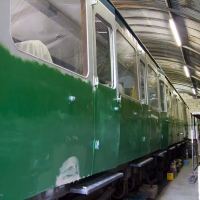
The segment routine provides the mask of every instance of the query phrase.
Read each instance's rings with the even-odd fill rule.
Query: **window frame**
[[[167,108],[166,103],[167,105],[166,94],[166,85],[164,81],[160,79],[159,80],[159,88],[160,89],[160,84],[161,82],[163,85],[163,92],[162,90],[163,93],[164,109],[162,109],[161,92],[160,90],[159,90],[160,93],[160,99],[159,97],[160,101],[160,108],[161,112],[167,112]]]
[[[140,87],[139,83],[140,84],[139,80],[140,76],[139,78],[138,64],[137,51],[137,43],[135,39],[130,33],[127,29],[122,29],[118,24],[118,27],[116,29],[116,42],[117,40],[117,31],[124,39],[125,40],[126,40],[135,51],[136,55],[136,66],[137,78],[136,82],[137,80],[137,87],[138,95],[138,99],[136,99],[126,94],[123,94],[119,92],[119,88],[118,90],[119,95],[132,100],[136,102],[140,102]],[[117,85],[118,85],[119,81],[118,70],[118,64],[116,64],[117,66]],[[117,59],[117,45],[116,47],[116,61]],[[118,86],[115,87],[117,87],[118,89]],[[118,63],[117,61],[116,63]]]
[[[113,26],[103,17],[97,12],[96,14],[95,12],[94,18],[96,17],[103,21],[108,28],[109,36],[109,47],[110,47],[109,51],[110,59],[109,58],[110,64],[111,80],[111,86],[107,86],[106,84],[101,84],[98,80],[98,84],[102,85],[109,88],[115,89],[115,74],[113,58],[114,49],[113,44],[114,33]],[[97,45],[96,41],[97,41],[96,33],[96,29],[95,20],[94,23],[94,40],[95,56],[95,73],[99,80],[97,69]]]
[[[86,40],[84,45],[86,46],[86,56],[85,54],[86,66],[87,72],[85,76],[76,72],[73,71],[55,63],[47,61],[47,60],[40,58],[35,55],[28,53],[19,49],[16,45],[13,39],[13,37],[11,31],[11,25],[12,27],[11,19],[12,13],[10,10],[10,36],[12,43],[17,51],[25,55],[26,55],[30,56],[30,60],[34,60],[39,63],[45,64],[51,67],[55,67],[57,69],[62,71],[63,73],[79,77],[83,79],[83,80],[87,80],[91,77],[90,76],[91,71],[89,65],[90,67],[89,60],[89,43],[88,45],[89,39],[88,31],[89,29],[89,24],[88,15],[89,17],[88,7],[90,6],[87,0],[85,0],[85,30]],[[10,0],[10,3],[12,9],[12,0]],[[82,52],[84,52],[84,49],[82,49]],[[26,57],[25,58],[26,60]],[[29,60],[29,57],[28,58]]]
[[[139,84],[140,90],[140,96],[141,104],[147,104],[147,95],[148,97],[147,90],[147,69],[146,64],[142,58],[139,58],[138,61],[138,66],[139,70],[138,68],[139,73],[140,85]],[[144,65],[144,96],[145,94],[144,102],[142,102],[143,98],[142,100],[141,84],[141,73],[140,69],[141,71],[140,64],[141,63],[145,64]]]
[[[168,83],[168,81],[165,85],[165,87],[166,93],[164,94],[168,95],[169,101],[169,106],[168,108],[167,97],[166,100],[166,112],[167,112],[170,117],[172,113],[171,112],[171,108],[172,110],[171,105],[171,94],[172,96],[171,92],[170,87]]]
[[[151,107],[157,110],[160,110],[160,106],[159,93],[159,91],[158,79],[157,70],[156,72],[155,67],[152,63],[148,61],[147,64],[147,81],[148,85],[147,83],[148,87],[147,85],[148,89],[148,101],[149,109]],[[155,106],[150,105],[150,100],[149,91],[149,87],[148,74],[149,76],[148,71],[148,67],[149,67],[154,71],[156,75],[156,79],[157,91],[158,105],[158,107],[153,107]]]

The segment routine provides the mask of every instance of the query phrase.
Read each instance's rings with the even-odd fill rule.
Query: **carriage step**
[[[174,150],[175,148],[175,146],[174,146],[170,148],[169,147],[168,151]]]
[[[79,194],[83,194],[87,195],[99,189],[116,180],[122,177],[123,177],[123,173],[118,173],[114,174],[106,174],[102,176],[81,184],[74,187],[70,188],[70,192],[73,193]]]
[[[152,161],[154,159],[151,157],[145,160],[142,160],[141,162],[141,160],[136,163],[131,163],[130,166],[133,167],[141,167]]]
[[[163,151],[161,152],[155,152],[153,155],[153,156],[158,157],[163,157],[165,153],[166,155],[167,151]]]
[[[180,144],[177,144],[178,149],[182,144],[183,143],[178,143]]]

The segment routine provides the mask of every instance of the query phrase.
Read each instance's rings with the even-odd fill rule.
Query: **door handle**
[[[133,115],[136,116],[138,115],[138,113],[134,111],[133,110]]]
[[[119,109],[119,107],[114,107],[114,111],[118,111]]]
[[[73,102],[77,99],[76,98],[75,96],[69,96],[69,98],[68,98],[70,102]]]

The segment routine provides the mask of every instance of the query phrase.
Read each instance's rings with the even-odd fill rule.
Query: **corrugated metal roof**
[[[132,29],[147,48],[158,64],[163,70],[178,91],[192,94],[192,88],[195,87],[200,91],[200,0],[131,0],[127,1],[121,0],[110,0],[116,7]],[[176,25],[182,42],[182,46],[178,47],[173,36],[169,23],[170,18],[174,19]],[[183,67],[185,65],[189,66],[191,78],[186,77]]]

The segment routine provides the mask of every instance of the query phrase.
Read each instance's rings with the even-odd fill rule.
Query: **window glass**
[[[145,65],[140,59],[140,82],[141,96],[142,103],[145,103],[146,101],[145,85]]]
[[[177,114],[178,118],[181,118],[180,107],[180,100],[178,98],[177,103],[177,112],[178,110]]]
[[[183,120],[183,106],[181,101],[180,104],[180,110],[181,116],[181,120]]]
[[[161,110],[164,111],[165,111],[165,96],[164,89],[164,85],[163,81],[159,81],[160,89],[160,98]]]
[[[153,107],[157,108],[159,107],[158,100],[158,93],[157,80],[157,76],[156,72],[152,69],[150,65],[148,65],[148,87],[149,101],[149,105]]]
[[[170,93],[167,85],[166,86],[166,98],[167,106],[167,110],[170,115],[171,112],[171,91]]]
[[[22,51],[35,56],[39,58],[58,65],[77,73],[86,76],[88,72],[87,66],[86,27],[86,15],[85,0],[65,0],[64,2],[61,0],[36,0],[38,1],[30,0],[12,0],[11,17],[11,34],[16,47]]]
[[[99,80],[100,83],[106,85],[110,87],[112,86],[112,76],[110,60],[110,33],[111,29],[109,24],[103,20],[100,16],[97,15],[95,18],[96,37],[96,42],[97,68],[97,73]]]
[[[175,113],[174,113],[177,118],[178,116],[178,102],[176,98],[175,101],[175,110],[174,108]]]
[[[182,115],[181,104],[180,100],[178,100],[178,106],[179,104],[178,111],[178,115],[180,119],[182,119]]]
[[[183,104],[183,121],[186,122],[187,121],[187,117],[186,110],[184,103]]]
[[[173,96],[172,99],[172,108],[173,116],[177,117],[177,108],[178,104],[177,106],[177,100],[175,96]]]
[[[172,111],[172,94],[170,90],[169,94],[170,102],[170,109],[169,109],[171,116],[173,114]]]
[[[118,71],[118,81],[119,93],[127,95],[133,98],[138,100],[139,99],[138,94],[138,85],[137,72],[136,53],[135,49],[132,46],[118,31],[117,34],[117,51]]]

